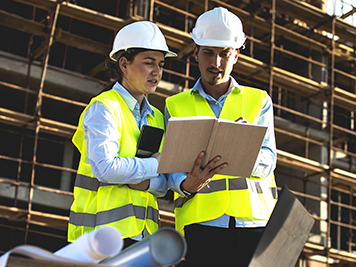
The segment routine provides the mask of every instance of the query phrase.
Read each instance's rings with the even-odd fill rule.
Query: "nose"
[[[156,66],[155,64],[154,70],[153,68],[152,74],[156,76],[161,76],[163,72],[163,67],[161,67],[158,63]]]
[[[215,55],[217,56],[214,56],[212,64],[213,66],[219,68],[221,64],[221,57],[219,55]]]

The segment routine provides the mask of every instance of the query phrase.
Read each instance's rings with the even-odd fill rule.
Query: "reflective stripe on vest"
[[[93,230],[97,227],[104,225],[111,225],[118,228],[124,238],[136,236],[142,232],[145,227],[150,235],[159,228],[159,218],[158,205],[155,196],[148,192],[130,189],[127,185],[119,185],[99,182],[92,173],[87,154],[87,150],[85,142],[83,126],[83,118],[87,109],[94,101],[98,101],[106,106],[115,121],[115,125],[120,133],[118,156],[125,157],[133,157],[136,151],[137,143],[140,131],[131,112],[122,98],[114,89],[101,94],[93,99],[85,109],[80,117],[78,128],[73,137],[73,142],[81,154],[74,190],[74,200],[71,206],[70,218],[68,226],[68,241],[72,242],[82,234]],[[157,109],[153,107],[155,116],[149,114],[147,118],[150,125],[164,129],[164,118],[162,113]]]
[[[216,219],[224,214],[249,220],[268,220],[269,216],[273,209],[277,199],[277,191],[273,173],[267,177],[257,178],[242,178],[234,176],[213,175],[210,183],[190,198],[182,198],[179,194],[175,193],[175,201],[176,229],[184,235],[184,226],[195,223]],[[242,86],[240,91],[235,87],[228,96],[227,96],[219,118],[235,121],[238,117],[244,117],[249,123],[258,124],[261,111],[268,96],[266,92],[261,90]],[[166,99],[166,104],[169,114],[173,117],[198,116],[215,116],[206,100],[196,91],[189,90],[170,97]]]
[[[98,180],[91,177],[89,177],[85,175],[78,174],[76,175],[75,186],[78,187],[92,191],[98,191],[99,187],[102,186],[114,186],[115,184],[106,183],[100,182]]]
[[[200,190],[197,194],[203,194],[210,193],[227,190],[226,183],[225,179],[221,180],[213,180],[209,183],[209,187],[207,186],[206,186]],[[237,178],[235,179],[229,179],[228,181],[229,185],[228,187],[230,191],[237,190],[241,190],[248,189],[247,182],[246,178]],[[174,204],[175,208],[179,208],[183,207],[184,203],[185,203],[193,197],[194,197],[194,194],[189,197],[182,197],[180,196],[176,199],[175,200]],[[254,182],[255,189],[258,194],[263,194],[263,190],[261,188],[259,180]],[[278,199],[277,193],[277,189],[274,187],[269,187],[269,188],[274,199]]]
[[[69,223],[80,226],[86,226],[93,227],[110,223],[127,218],[127,217],[134,216],[138,219],[144,220],[146,214],[146,218],[155,222],[159,224],[159,211],[151,207],[147,207],[147,213],[145,207],[140,206],[136,206],[132,204],[129,204],[124,206],[104,211],[99,212],[96,214],[83,213],[71,211]],[[104,186],[118,186],[115,184],[103,183],[94,178],[89,177],[84,175],[77,174],[75,185],[77,187],[91,191],[98,191],[99,187]]]
[[[69,223],[74,225],[81,226],[94,227],[109,224],[117,221],[122,220],[131,216],[135,216],[137,220],[138,219],[144,220],[146,219],[151,220],[158,224],[159,222],[159,214],[158,210],[151,208],[153,207],[148,207],[146,215],[146,208],[139,206],[135,206],[130,204],[117,208],[111,210],[100,212],[96,214],[81,213],[77,213],[70,210],[70,218]]]

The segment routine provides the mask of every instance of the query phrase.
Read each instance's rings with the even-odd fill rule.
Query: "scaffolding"
[[[0,148],[0,232],[2,239],[0,251],[5,252],[16,245],[26,243],[43,246],[52,251],[65,246],[69,210],[79,156],[71,141],[80,114],[92,96],[98,94],[113,77],[105,67],[115,34],[121,27],[134,21],[147,20],[155,22],[165,35],[170,48],[180,56],[166,61],[163,79],[156,93],[149,95],[150,102],[163,111],[165,98],[192,87],[200,72],[192,54],[194,45],[189,34],[198,15],[216,6],[226,7],[241,18],[247,38],[246,47],[241,52],[232,74],[239,83],[266,90],[273,99],[278,159],[275,173],[278,188],[287,185],[297,196],[316,221],[313,229],[298,262],[298,266],[353,266],[356,261],[356,210],[355,206],[356,164],[355,112],[356,108],[356,27],[343,20],[355,12],[355,8],[338,17],[325,13],[325,3],[317,1],[275,0],[207,0],[203,1],[143,0],[76,0],[72,1],[48,0],[1,0],[0,5],[0,91],[0,135],[4,143]],[[165,198],[159,199],[160,213],[163,225],[174,226],[174,219],[171,191]]]

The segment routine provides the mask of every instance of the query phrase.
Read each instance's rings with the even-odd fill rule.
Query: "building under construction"
[[[356,138],[355,125],[356,97],[356,27],[345,22],[346,18],[353,15],[356,9],[340,5],[345,11],[341,17],[326,14],[326,3],[318,0],[302,1],[288,0],[72,0],[0,0],[0,137],[2,141],[0,148],[0,254],[20,244],[32,244],[54,251],[66,245],[66,232],[74,182],[79,155],[71,140],[81,113],[91,98],[101,92],[105,85],[113,79],[113,74],[105,67],[115,34],[121,27],[134,21],[147,20],[155,22],[165,35],[170,48],[180,56],[166,60],[163,79],[155,94],[149,95],[150,102],[163,111],[165,98],[192,87],[200,73],[193,56],[193,42],[189,34],[197,17],[205,11],[218,6],[226,7],[241,18],[247,38],[245,49],[241,52],[232,74],[240,84],[266,90],[273,99],[275,130],[278,156],[275,174],[278,188],[287,185],[315,219],[315,223],[296,266],[304,267],[341,266],[355,266],[356,262],[356,186]],[[174,226],[172,191],[159,200],[162,225]]]

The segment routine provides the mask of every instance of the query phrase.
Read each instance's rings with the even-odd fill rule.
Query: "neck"
[[[217,100],[223,95],[227,92],[229,87],[230,81],[225,82],[220,84],[214,85],[212,85],[202,80],[202,86],[205,92],[211,96],[216,100]]]
[[[138,102],[138,103],[140,106],[140,111],[142,108],[142,104],[144,96],[143,94],[138,96],[137,97],[133,96]]]
[[[131,90],[130,84],[127,83],[126,80],[123,80],[122,82],[122,86],[130,93],[132,97],[136,99],[141,108],[142,103],[144,96],[144,94],[134,91],[136,90]]]

